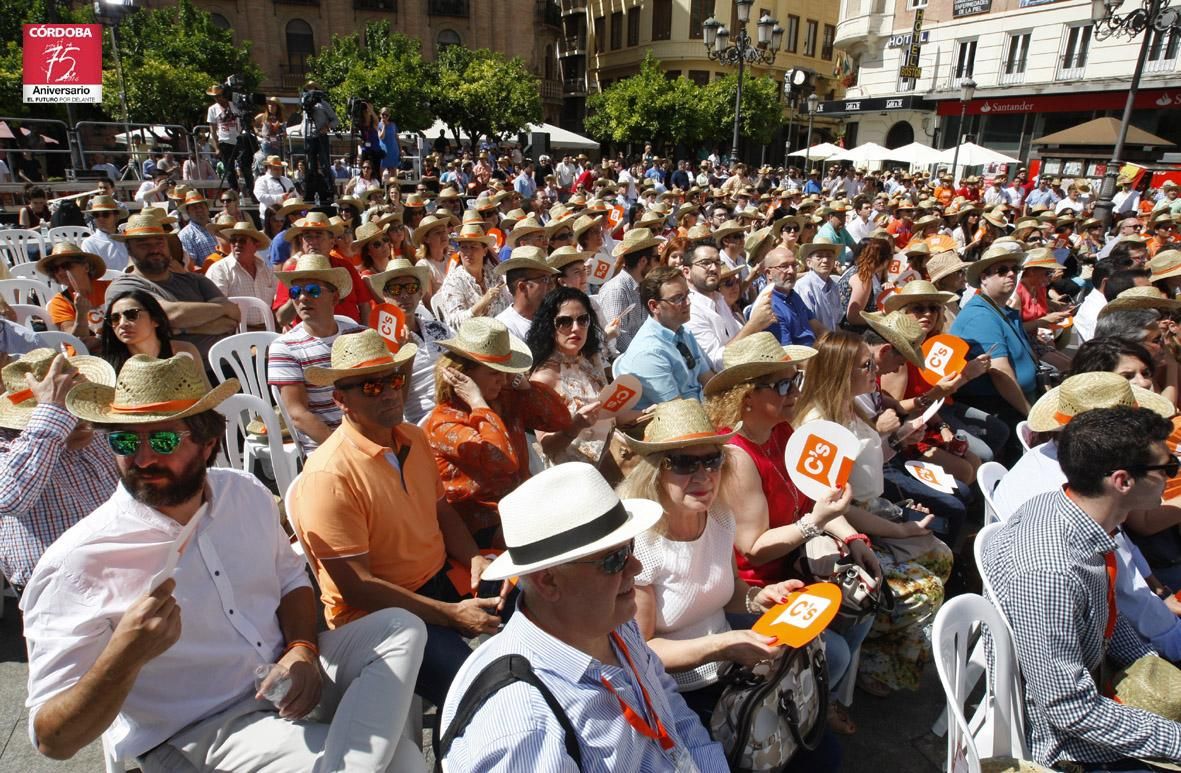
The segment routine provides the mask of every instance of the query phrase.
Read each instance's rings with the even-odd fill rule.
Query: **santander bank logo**
[[[984,114],[988,114],[992,112],[1003,113],[1020,113],[1032,111],[1036,105],[1032,102],[1023,100],[1019,102],[993,102],[985,101],[980,108],[980,113]]]

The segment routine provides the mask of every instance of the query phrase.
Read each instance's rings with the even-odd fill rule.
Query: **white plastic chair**
[[[19,303],[12,303],[10,306],[16,314],[16,323],[32,329],[31,320],[34,318],[42,318],[47,329],[54,328],[49,312],[45,307],[36,305]]]
[[[306,460],[306,455],[301,445],[298,441],[297,431],[277,386],[270,386],[271,397],[274,404],[278,409],[285,425],[290,429],[293,438],[297,438],[292,443],[285,445],[289,453],[293,453],[298,462],[301,463]]]
[[[985,524],[1002,521],[1002,516],[996,507],[993,497],[997,487],[1008,470],[998,462],[991,461],[982,464],[978,469],[976,477],[978,485],[985,499]]]
[[[13,278],[11,279],[0,280],[0,296],[9,304],[47,305],[55,293],[47,282],[28,278]]]
[[[225,451],[229,467],[249,472],[253,472],[253,462],[257,459],[270,459],[278,489],[284,497],[297,474],[291,457],[284,452],[280,424],[272,406],[266,401],[253,395],[240,393],[231,396],[218,406],[218,411],[228,418]],[[256,416],[263,421],[267,433],[265,441],[247,434],[247,425]]]
[[[1033,445],[1033,431],[1029,428],[1028,421],[1024,420],[1017,424],[1016,429],[1019,441],[1025,451],[1029,451]]]
[[[47,299],[53,296],[57,291],[51,279],[36,271],[36,263],[22,263],[8,269],[10,279],[18,279],[37,282],[42,286],[44,294],[42,297]]]
[[[29,247],[34,247],[42,257],[48,253],[40,232],[28,229],[8,229],[0,231],[0,255],[10,267],[30,262],[31,258]]]
[[[43,346],[60,351],[61,344],[68,344],[73,347],[76,355],[89,355],[88,347],[78,338],[72,334],[63,331],[55,330],[41,332],[36,334]]]
[[[267,332],[276,332],[275,316],[269,305],[260,299],[252,296],[229,296],[229,300],[237,305],[241,312],[241,321],[237,332],[242,333],[249,332],[248,327],[250,316],[249,311],[259,312]]]
[[[112,282],[124,276],[126,272],[108,268],[101,278],[103,281]]]
[[[92,230],[84,226],[61,226],[49,228],[48,235],[49,241],[51,245],[63,241],[72,242],[79,245],[82,240],[92,235]]]
[[[106,773],[125,773],[128,769],[124,762],[115,755],[108,742],[105,731],[102,736],[102,741],[104,764]]]
[[[1014,643],[1004,618],[993,604],[977,594],[963,594],[946,602],[937,614],[933,628],[933,648],[936,667],[946,698],[951,721],[948,738],[946,770],[979,773],[981,758],[1001,757],[1028,758],[1024,735],[1024,714],[1022,693]],[[985,693],[970,721],[965,715],[965,705],[980,679],[974,651],[983,648],[981,627],[986,627],[992,639],[993,665],[985,680]]]
[[[241,382],[243,391],[266,401],[270,400],[266,382],[266,352],[271,342],[278,337],[277,333],[266,331],[258,331],[231,335],[214,343],[210,349],[208,357],[211,368],[221,384],[226,379],[226,368]]]

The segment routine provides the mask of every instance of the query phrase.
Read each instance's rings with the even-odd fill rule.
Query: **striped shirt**
[[[1105,652],[1119,668],[1153,653],[1119,612],[1110,642],[1103,637],[1109,616],[1105,556],[1116,549],[1114,539],[1059,489],[1036,497],[1022,505],[985,549],[983,560],[1001,608],[1012,626],[1025,692],[1028,741],[1034,761],[1049,767],[1066,760],[1090,764],[1133,758],[1157,758],[1181,762],[1181,725],[1149,712],[1116,703],[1100,694],[1094,681]]]
[[[316,387],[306,382],[303,374],[308,367],[331,367],[331,345],[340,334],[362,332],[365,328],[355,324],[337,323],[337,331],[334,335],[323,338],[318,338],[310,334],[301,322],[287,332],[273,340],[268,349],[267,380],[271,386],[303,385],[307,392],[309,411],[331,428],[335,428],[341,424],[341,411],[332,398],[333,386]],[[299,442],[305,453],[311,453],[319,444],[296,429]]]
[[[630,706],[643,706],[643,700],[630,669],[608,666],[539,629],[520,608],[503,629],[474,652],[451,687],[442,712],[440,734],[446,730],[465,691],[488,663],[506,654],[523,654],[562,706],[579,736],[583,773],[602,771],[641,773],[676,770],[674,761],[657,743],[642,736],[626,721],[614,696],[603,687],[599,676],[605,676]],[[565,753],[564,731],[536,688],[517,682],[491,696],[452,747],[446,759],[448,770],[476,773],[487,771],[575,771],[574,761]],[[655,653],[645,643],[634,620],[618,629],[647,689],[653,708],[675,741],[680,754],[686,752],[701,771],[728,770],[722,746],[712,741],[696,715],[689,709]]]
[[[61,406],[47,404],[36,407],[26,427],[21,433],[7,432],[0,439],[0,569],[13,585],[25,585],[42,553],[65,531],[110,498],[118,483],[114,458],[104,442],[96,438],[80,450],[67,449],[64,442],[78,421]]]

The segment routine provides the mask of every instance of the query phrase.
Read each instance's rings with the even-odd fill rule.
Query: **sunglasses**
[[[141,313],[147,310],[143,308],[135,307],[119,312],[113,311],[108,313],[106,319],[108,323],[113,327],[119,324],[122,318],[130,322],[136,322],[139,318]]]
[[[613,575],[622,572],[634,551],[634,539],[613,551],[600,559],[573,561],[566,562],[570,564],[587,564],[596,566],[607,575]]]
[[[148,433],[141,433],[130,431],[110,431],[106,433],[109,446],[116,455],[124,457],[131,456],[138,452],[143,438],[146,437],[149,446],[154,453],[162,455],[169,455],[175,452],[184,437],[192,435],[190,431],[159,430]]]
[[[940,313],[942,306],[935,304],[915,304],[907,307],[907,311],[913,314],[920,315],[929,313],[933,314]]]
[[[720,284],[721,287],[730,288],[734,287],[739,286],[741,281],[738,276],[735,276],[721,281]]]
[[[116,217],[116,212],[96,212],[92,215],[95,219],[99,218],[108,217]]]
[[[798,226],[789,225],[784,227],[780,230],[783,232],[797,232],[800,230]]]
[[[685,362],[687,368],[692,372],[695,368],[697,363],[695,358],[687,346],[684,342],[678,341],[675,346]]]
[[[377,238],[368,243],[373,247],[381,247],[387,245],[391,243],[388,239],[384,238]]]
[[[381,378],[370,379],[351,385],[338,385],[338,389],[355,389],[360,388],[366,397],[378,397],[386,391],[387,387],[397,391],[402,389],[406,381],[406,375],[400,372]]]
[[[1181,471],[1181,459],[1173,455],[1169,462],[1153,465],[1133,465],[1116,469],[1122,469],[1137,476],[1140,476],[1152,471],[1163,471],[1167,478],[1175,478]],[[1118,470],[1110,470],[1105,474],[1109,475]]]
[[[802,386],[804,375],[802,372],[797,372],[793,377],[785,378],[775,382],[767,383],[754,383],[754,389],[769,389],[773,390],[781,397],[785,397],[791,392],[793,388],[798,390]]]
[[[990,275],[1003,276],[1016,272],[1016,266],[1010,265],[1001,265],[984,272]]]
[[[664,456],[661,464],[662,468],[679,476],[690,476],[696,473],[699,469],[703,469],[707,472],[716,472],[721,469],[724,457],[720,450],[712,454],[703,456],[680,454],[669,454]]]
[[[387,284],[384,289],[386,295],[396,298],[401,296],[403,293],[407,295],[413,295],[419,293],[421,289],[421,284],[417,281],[400,284]]]
[[[564,231],[551,237],[551,241],[562,241],[569,240],[573,238],[573,233]]]
[[[589,314],[584,313],[573,317],[564,315],[555,317],[555,326],[562,331],[568,331],[576,325],[582,328],[589,328],[590,318]]]
[[[240,244],[244,244],[252,240],[248,237],[242,236],[233,236],[228,239],[229,244],[234,245]]]
[[[289,290],[289,297],[293,300],[297,300],[301,295],[305,295],[312,299],[318,299],[325,292],[324,288],[317,284],[310,284],[308,285],[292,285]]]

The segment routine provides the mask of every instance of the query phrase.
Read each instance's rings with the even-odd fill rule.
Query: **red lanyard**
[[[1104,554],[1108,583],[1107,594],[1108,618],[1105,630],[1105,640],[1110,640],[1114,633],[1117,617],[1116,592],[1117,565],[1114,551]]]
[[[663,750],[668,751],[674,747],[675,743],[664,726],[652,705],[647,690],[632,661],[625,643],[618,633],[613,631],[611,637],[623,655],[626,662],[635,677],[643,698],[647,714],[651,716],[655,723],[655,728],[625,702],[608,680],[600,675],[600,682],[616,697],[625,718],[632,727],[644,737],[657,741]]]

